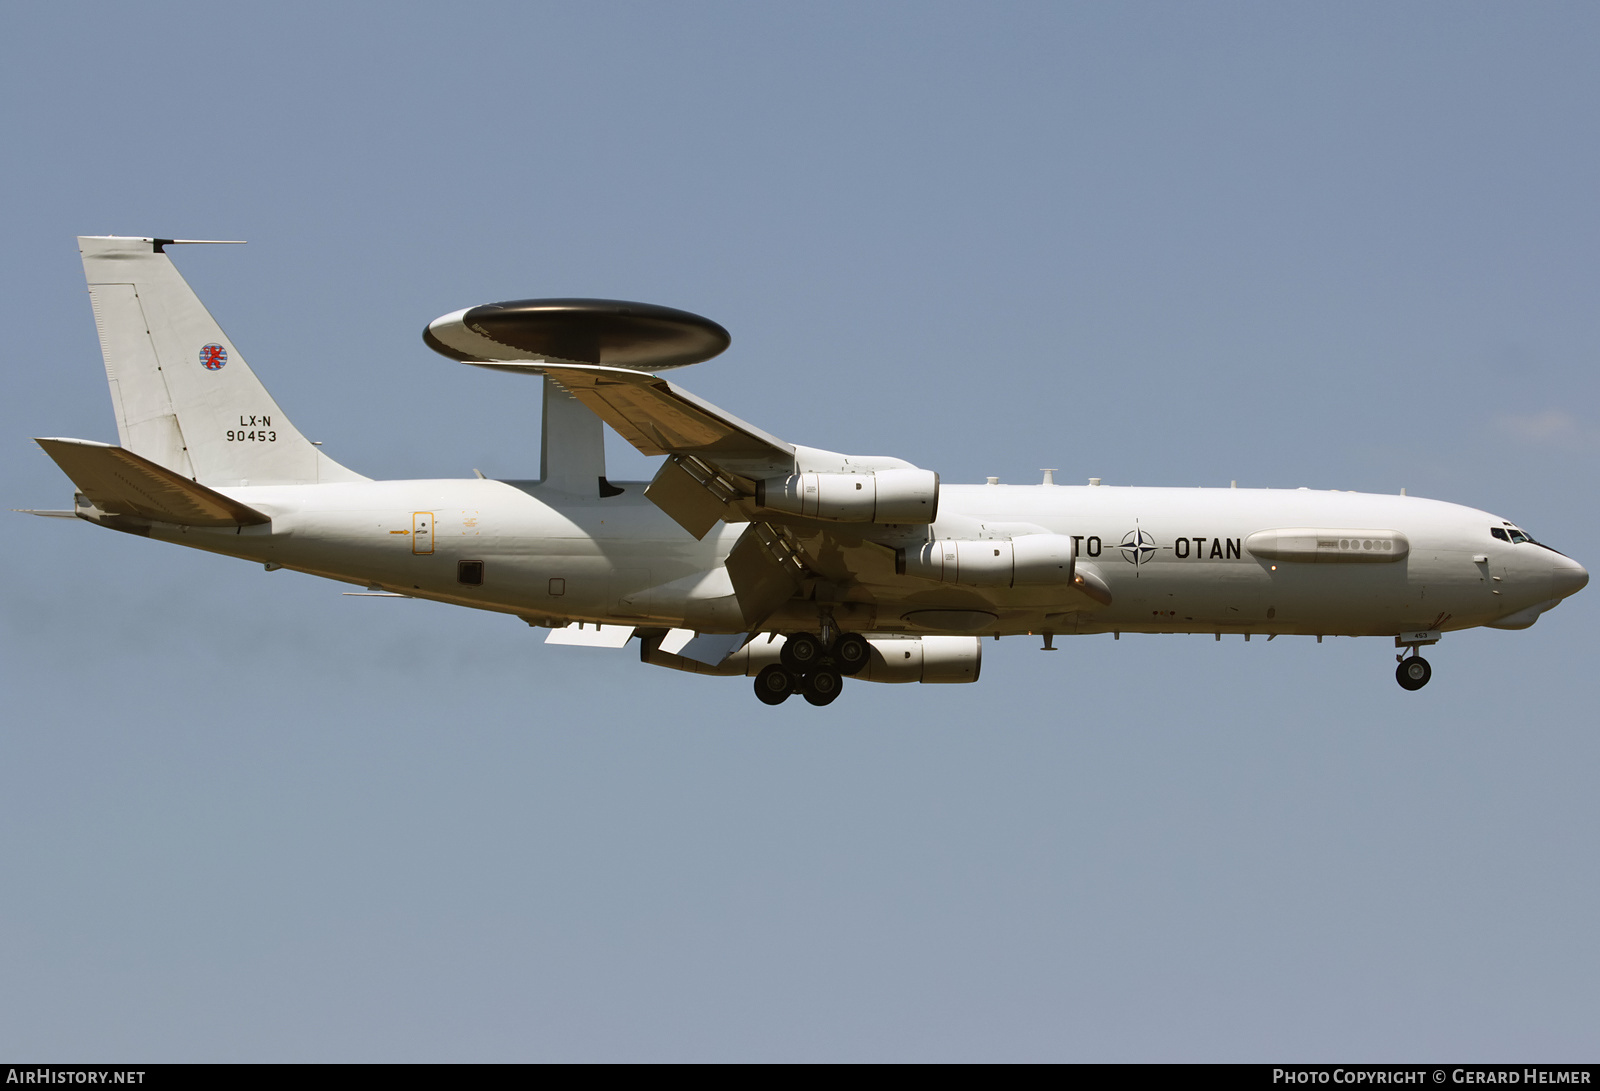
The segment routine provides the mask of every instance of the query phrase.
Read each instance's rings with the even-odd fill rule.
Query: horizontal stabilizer
[[[93,504],[107,514],[132,516],[185,526],[225,527],[268,523],[270,517],[135,453],[116,446],[78,439],[39,438],[35,440]]]

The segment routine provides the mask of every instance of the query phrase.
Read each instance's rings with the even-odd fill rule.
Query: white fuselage
[[[895,574],[892,551],[868,544],[851,562],[849,585],[813,587],[762,625],[769,632],[814,626],[819,602],[828,604],[842,627],[871,632],[1104,632],[1392,635],[1410,630],[1451,630],[1483,625],[1524,626],[1587,580],[1582,567],[1547,547],[1492,537],[1506,522],[1483,511],[1427,499],[1340,491],[946,485],[933,527],[904,528],[905,540],[1006,538],[1022,526],[1075,538],[1078,562],[1111,589],[1110,605],[1089,604],[1063,587],[970,587]],[[467,479],[224,488],[226,494],[272,517],[266,526],[220,529],[153,526],[151,537],[400,593],[518,615],[541,625],[578,621],[730,631],[711,604],[729,591],[721,565],[745,525],[720,524],[698,542],[644,497],[644,483],[624,483],[621,495],[592,500],[530,482]],[[1295,527],[1396,531],[1410,543],[1404,559],[1385,563],[1309,563],[1262,559],[1243,545],[1256,532]],[[481,562],[481,583],[462,583],[462,562]]]
[[[112,396],[120,444],[51,436],[36,441],[77,486],[74,514],[116,529],[400,594],[511,614],[551,631],[552,642],[617,647],[637,637],[644,662],[694,673],[753,675],[759,700],[777,705],[796,692],[818,707],[838,697],[844,676],[883,682],[967,683],[979,678],[982,637],[1037,632],[1048,649],[1057,635],[1112,632],[1390,636],[1403,649],[1395,678],[1410,691],[1427,684],[1432,668],[1416,651],[1451,630],[1483,625],[1522,629],[1588,581],[1583,567],[1487,512],[1423,499],[1332,491],[1087,487],[942,485],[936,472],[893,457],[851,455],[789,443],[714,406],[657,374],[716,354],[730,343],[727,331],[704,317],[651,304],[595,299],[513,300],[464,309],[431,322],[423,339],[448,359],[542,381],[541,480],[370,480],[332,459],[294,427],[169,259],[170,239],[89,235],[78,239]],[[613,483],[606,476],[606,426],[645,456],[665,458],[651,483]]]

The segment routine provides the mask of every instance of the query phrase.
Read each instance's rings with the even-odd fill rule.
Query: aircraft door
[[[413,553],[419,555],[428,555],[434,553],[434,512],[413,512],[412,541]]]

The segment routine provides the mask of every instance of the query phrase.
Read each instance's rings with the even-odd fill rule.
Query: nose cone
[[[1589,581],[1589,574],[1581,564],[1566,557],[1560,557],[1554,563],[1552,573],[1552,582],[1553,592],[1557,597],[1564,598],[1574,594],[1586,586]]]

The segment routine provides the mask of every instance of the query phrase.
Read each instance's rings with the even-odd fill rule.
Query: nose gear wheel
[[[1396,678],[1401,687],[1409,691],[1416,691],[1425,686],[1431,678],[1431,667],[1428,661],[1419,656],[1413,656],[1401,660],[1397,667]]]

